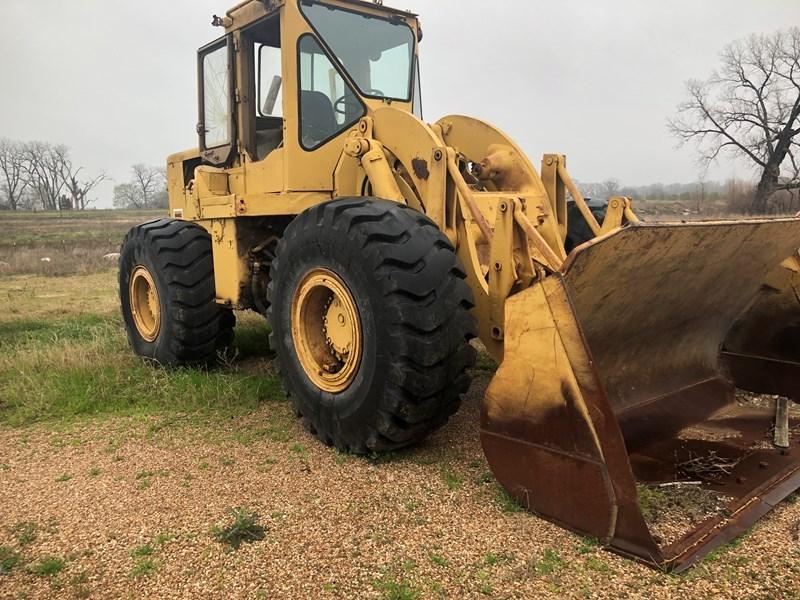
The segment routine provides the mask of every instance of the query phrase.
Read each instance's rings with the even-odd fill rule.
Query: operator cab
[[[232,10],[226,19],[215,19],[215,23],[226,26],[228,35],[199,50],[200,122],[198,128],[203,162],[218,166],[228,165],[235,155],[246,153],[250,162],[261,162],[275,150],[285,146],[305,152],[315,151],[343,135],[371,110],[386,104],[406,105],[421,116],[418,70],[416,62],[417,24],[413,15],[358,0],[287,0],[283,2],[253,0]]]

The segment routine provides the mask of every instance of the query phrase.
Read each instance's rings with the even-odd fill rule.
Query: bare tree
[[[143,207],[152,207],[157,193],[164,187],[165,177],[164,169],[156,167],[151,167],[141,164],[137,164],[132,167],[133,175],[133,182],[140,190],[143,202]]]
[[[164,168],[152,167],[141,164],[137,164],[132,167],[132,179],[128,182],[117,185],[114,189],[114,205],[119,208],[142,209],[163,207],[166,193],[166,173]]]
[[[800,189],[800,139],[800,28],[794,28],[769,35],[754,35],[729,45],[721,54],[722,66],[706,81],[691,80],[687,84],[689,98],[678,107],[678,116],[669,121],[669,129],[682,143],[695,142],[699,150],[701,163],[707,165],[717,159],[724,150],[747,161],[759,172],[759,180],[751,207],[751,212],[766,212],[769,197],[778,190]]]
[[[25,176],[24,161],[24,150],[22,144],[3,138],[0,142],[0,179],[0,186],[3,190],[10,209],[17,210],[20,206],[23,196],[28,185],[28,181]]]
[[[606,199],[610,198],[614,196],[619,195],[621,187],[621,182],[616,179],[610,178],[603,181],[600,185],[600,196]]]
[[[123,183],[115,186],[113,193],[113,204],[116,208],[131,209],[140,209],[144,208],[142,196],[140,191],[137,186],[131,183]]]
[[[70,173],[66,180],[65,185],[71,197],[71,204],[74,209],[79,210],[85,210],[92,201],[88,195],[99,184],[106,179],[106,174],[102,173],[93,179],[79,180],[78,177],[83,168],[79,168]]]
[[[30,142],[24,145],[24,170],[29,186],[37,194],[42,210],[58,210],[60,195],[72,170],[68,147],[61,145],[53,145],[41,142]]]
[[[707,181],[706,183],[707,172],[703,171],[699,176],[694,192],[695,198],[695,209],[697,214],[699,215],[706,201],[706,189]]]

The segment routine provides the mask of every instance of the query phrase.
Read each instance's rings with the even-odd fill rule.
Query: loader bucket
[[[796,259],[800,236],[800,218],[756,221],[631,225],[574,249],[561,270],[506,301],[504,359],[488,388],[482,405],[481,439],[488,461],[498,480],[518,502],[544,518],[598,540],[619,553],[661,568],[680,570],[737,535],[800,486],[800,434],[784,450],[773,446],[769,435],[776,412],[772,403],[760,406],[737,399],[735,384],[756,391],[800,398],[800,283]],[[649,500],[690,491],[702,506],[680,522],[656,522]]]

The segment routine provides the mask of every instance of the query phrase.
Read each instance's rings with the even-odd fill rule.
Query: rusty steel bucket
[[[598,540],[620,554],[663,568],[680,570],[745,530],[800,485],[800,429],[787,448],[773,447],[770,435],[776,409],[737,401],[736,388],[800,399],[800,218],[752,221],[630,225],[575,249],[561,270],[507,300],[504,359],[487,390],[481,414],[481,440],[490,465],[500,483],[525,507],[548,520]],[[713,494],[720,509],[696,521],[674,539],[666,539],[648,526],[640,504],[643,489],[668,490],[685,485],[692,485]],[[705,457],[724,466],[717,471],[690,473],[686,465],[700,464]],[[798,429],[800,422],[791,419],[790,428]]]

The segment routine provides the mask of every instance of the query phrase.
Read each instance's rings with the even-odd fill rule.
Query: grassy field
[[[235,348],[222,368],[161,370],[134,357],[128,348],[118,310],[115,264],[101,257],[116,250],[127,227],[158,215],[100,212],[83,215],[2,215],[5,237],[0,252],[0,334],[0,598],[165,598],[526,598],[800,598],[800,502],[787,501],[749,532],[680,577],[656,572],[602,551],[596,544],[520,511],[495,482],[482,455],[477,429],[479,403],[494,366],[484,355],[473,373],[475,381],[463,407],[450,423],[419,447],[383,457],[361,458],[340,454],[317,443],[294,418],[273,370],[264,321],[254,315],[239,315]]]

